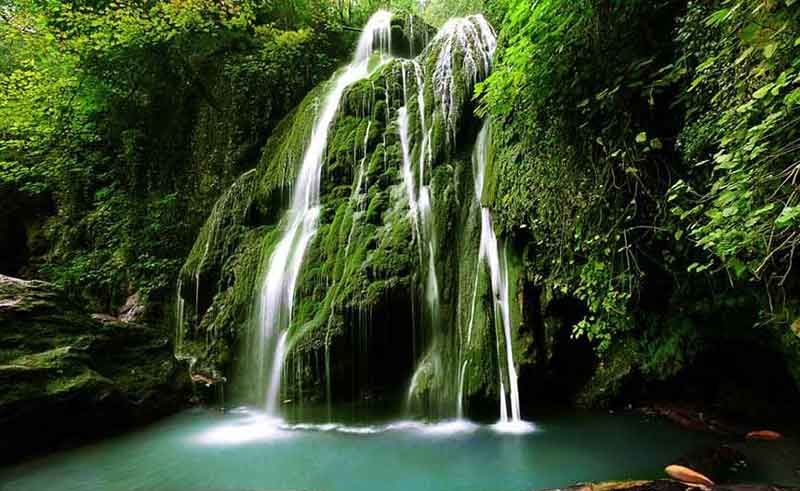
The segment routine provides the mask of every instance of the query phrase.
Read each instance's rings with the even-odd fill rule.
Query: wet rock
[[[113,318],[95,319],[71,302],[55,286],[42,282],[20,280],[0,275],[0,435],[0,461],[10,461],[32,452],[107,434],[133,424],[139,424],[170,413],[182,407],[190,388],[187,372],[174,358],[169,340],[160,330],[144,325],[120,322]]]
[[[681,467],[699,474],[705,479],[694,480],[690,478],[681,477],[680,473],[671,473],[667,470],[668,475],[676,479],[688,482],[696,482],[701,484],[712,485],[707,482],[725,482],[732,481],[732,478],[737,471],[747,466],[746,457],[739,450],[727,445],[720,445],[700,449],[684,455],[667,467]]]
[[[744,435],[744,430],[729,422],[723,420],[693,407],[674,404],[652,404],[641,408],[640,411],[648,415],[666,418],[684,428],[697,431],[704,431],[726,436],[733,435]]]
[[[117,322],[120,320],[116,317],[108,314],[96,313],[91,315],[92,319],[96,320],[102,323],[106,323]]]
[[[435,36],[436,30],[419,17],[412,15],[407,16],[397,16],[392,19],[391,41],[392,55],[408,58],[418,55],[425,47],[430,39]]]
[[[621,481],[579,484],[567,487],[545,490],[543,491],[686,491],[687,486],[679,482],[670,480],[658,480],[654,481]]]
[[[200,400],[220,405],[224,405],[225,401],[225,385],[228,379],[215,370],[210,373],[193,373],[191,376],[195,396]]]
[[[132,322],[142,320],[146,312],[146,307],[143,302],[142,302],[138,293],[129,296],[123,306],[118,310],[118,317],[121,322]]]
[[[620,340],[611,347],[604,360],[596,368],[591,377],[578,392],[575,398],[576,405],[587,407],[608,408],[618,403],[619,395],[624,392],[623,388],[637,377],[636,363],[637,356],[635,344],[630,340]]]

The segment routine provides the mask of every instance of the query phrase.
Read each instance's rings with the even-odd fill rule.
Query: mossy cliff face
[[[201,95],[200,102],[194,110],[193,125],[189,132],[188,179],[182,183],[191,199],[188,205],[189,217],[208,217],[210,207],[241,174],[252,167],[259,157],[267,137],[292,110],[309,90],[329,76],[338,62],[348,55],[343,47],[352,36],[339,32],[316,32],[311,29],[284,31],[264,27],[257,30],[252,46],[225,54],[203,68],[202,78],[197,81]],[[314,67],[301,70],[296,68],[301,66]]]
[[[290,353],[283,370],[285,397],[359,397],[406,388],[415,372],[412,396],[435,414],[454,413],[459,392],[484,395],[497,391],[498,351],[491,293],[485,265],[479,260],[480,208],[476,199],[471,151],[481,123],[472,115],[472,89],[489,71],[487,40],[480,35],[462,38],[458,29],[442,31],[416,58],[373,59],[374,73],[346,89],[329,134],[321,179],[321,206],[318,231],[306,252],[297,285],[290,332]],[[267,144],[257,170],[243,175],[217,203],[182,271],[178,337],[183,354],[197,358],[197,370],[232,374],[245,394],[257,394],[260,388],[247,386],[249,334],[255,330],[253,308],[271,252],[281,233],[281,221],[315,118],[328,84],[322,84],[280,125]],[[514,352],[522,355],[527,340],[518,331],[521,315],[513,292]],[[513,250],[508,257],[512,291],[518,284]],[[409,45],[393,40],[393,47],[410,54]],[[438,286],[434,305],[430,283],[432,274]],[[415,33],[429,32],[421,23],[414,25]],[[477,27],[475,18],[461,21]],[[408,19],[402,30],[409,33]]]
[[[63,293],[48,283],[22,280],[0,275],[0,384],[4,389],[0,398],[0,430],[3,434],[0,450],[3,459],[12,460],[27,453],[62,443],[108,433],[120,428],[168,414],[181,407],[187,397],[188,373],[174,358],[170,341],[160,330],[142,325],[113,321],[101,323],[67,300]]]

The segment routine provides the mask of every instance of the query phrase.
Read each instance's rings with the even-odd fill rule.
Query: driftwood
[[[760,430],[747,433],[746,438],[750,440],[777,440],[783,437],[780,433],[774,431],[768,430]]]
[[[708,477],[688,467],[673,464],[666,467],[665,470],[666,474],[675,479],[681,482],[694,485],[699,485],[711,488],[710,487],[714,486],[714,482]]]
[[[721,485],[716,485],[708,487],[700,486],[692,487],[694,486],[673,480],[661,479],[663,480],[643,481],[631,481],[596,483],[580,484],[567,487],[545,490],[543,491],[681,491],[705,489],[712,491],[798,491],[798,488],[794,488],[771,485],[747,484]]]

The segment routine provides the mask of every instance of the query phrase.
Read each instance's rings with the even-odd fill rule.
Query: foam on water
[[[491,425],[491,429],[497,433],[510,434],[525,434],[537,431],[536,426],[532,423],[521,420],[508,420],[504,421],[500,421],[493,425]]]
[[[259,410],[241,407],[228,412],[225,422],[212,427],[191,438],[192,443],[204,446],[232,446],[288,438],[300,432],[330,432],[353,435],[376,435],[391,432],[443,437],[470,433],[487,428],[498,432],[509,433],[526,433],[534,430],[533,424],[525,423],[515,430],[510,424],[486,426],[461,418],[431,422],[414,420],[400,420],[381,424],[353,425],[332,422],[326,423],[288,423],[284,420]],[[236,421],[230,421],[231,416],[235,417]]]
[[[245,418],[232,422],[227,422],[211,428],[191,439],[195,444],[214,446],[231,446],[290,437],[292,433],[283,429],[283,420],[271,416],[265,413],[243,410],[238,413],[243,414]]]

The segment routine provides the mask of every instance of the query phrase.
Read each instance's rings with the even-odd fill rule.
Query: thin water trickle
[[[179,274],[176,286],[175,320],[176,324],[175,330],[174,349],[175,356],[178,357],[182,356],[184,337],[184,326],[185,304],[185,300],[182,295],[182,281]]]
[[[400,138],[402,154],[402,174],[404,186],[406,192],[411,220],[414,226],[414,231],[418,237],[420,233],[418,219],[418,204],[415,191],[414,177],[411,165],[409,134],[409,130],[408,126],[409,122],[407,106],[403,106],[398,111],[398,130]]]

